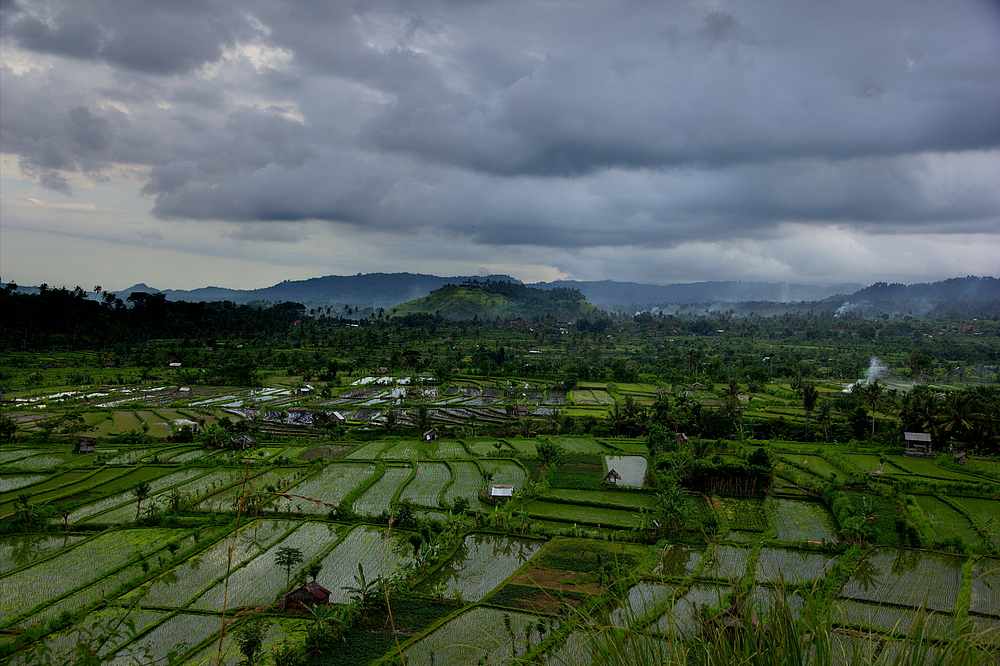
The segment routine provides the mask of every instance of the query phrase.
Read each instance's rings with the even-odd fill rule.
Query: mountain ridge
[[[448,284],[457,284],[471,280],[506,281],[542,289],[567,288],[579,290],[589,302],[602,309],[629,312],[671,305],[714,304],[764,302],[792,304],[806,302],[875,302],[896,303],[910,301],[1000,301],[1000,278],[971,276],[950,278],[941,281],[908,284],[880,282],[869,285],[846,283],[827,287],[785,282],[710,281],[661,285],[632,282],[563,280],[547,282],[525,283],[506,275],[444,277],[425,274],[403,273],[360,273],[349,276],[330,275],[302,280],[287,280],[269,287],[245,290],[211,286],[190,290],[156,289],[142,282],[114,294],[123,299],[136,292],[163,293],[168,300],[254,302],[297,302],[316,307],[388,309],[424,296]],[[27,292],[38,288],[21,287]]]

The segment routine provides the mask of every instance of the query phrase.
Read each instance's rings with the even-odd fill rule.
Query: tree
[[[652,454],[661,453],[667,449],[673,438],[673,434],[664,424],[655,422],[650,425],[647,437],[647,446]]]
[[[278,549],[275,555],[275,564],[286,569],[286,585],[285,589],[287,590],[290,584],[290,574],[292,567],[303,561],[303,555],[300,549],[286,546]]]
[[[854,391],[858,391],[863,401],[871,410],[871,435],[874,439],[875,429],[875,416],[878,405],[886,399],[885,387],[876,379],[868,383],[857,382],[854,386]]]
[[[808,432],[811,414],[819,397],[819,393],[813,384],[806,382],[802,388],[803,397],[802,395],[803,407],[805,412],[806,422],[806,429],[808,434]]]
[[[226,447],[229,443],[231,439],[230,433],[222,427],[217,424],[212,424],[202,428],[196,437],[206,448],[215,448]]]
[[[16,422],[12,418],[5,414],[0,414],[0,443],[12,443],[16,434],[18,427]]]
[[[966,391],[956,391],[948,394],[943,403],[939,414],[937,418],[942,432],[952,439],[958,438],[968,440],[976,429],[976,424],[983,419],[983,414],[979,413],[978,406],[970,393]]]
[[[395,429],[397,425],[398,421],[398,416],[395,410],[390,409],[386,411],[385,416],[385,426],[387,435],[391,435]]]
[[[696,513],[696,509],[691,499],[683,489],[676,478],[668,475],[663,478],[660,492],[656,496],[656,518],[660,524],[659,531],[665,536],[669,537],[679,534],[692,519]]]
[[[137,501],[136,523],[139,521],[141,513],[141,504],[149,495],[151,491],[151,487],[149,483],[145,481],[142,481],[134,488],[132,492]]]
[[[416,422],[417,427],[420,433],[422,433],[429,429],[430,419],[428,407],[425,405],[419,405],[417,409]]]
[[[22,525],[29,527],[33,527],[44,524],[49,512],[45,507],[31,502],[31,493],[19,493],[14,502],[15,514],[15,520]]]
[[[318,562],[313,562],[305,568],[305,574],[309,577],[314,583],[323,567],[322,563]]]
[[[263,618],[256,617],[247,621],[234,632],[237,644],[243,659],[238,666],[256,666],[264,655],[264,641],[266,634],[266,626]]]
[[[550,441],[538,441],[536,447],[538,456],[542,463],[542,468],[547,470],[551,466],[555,464],[564,452],[563,447]]]
[[[831,420],[832,403],[828,400],[822,400],[818,402],[817,415],[817,422],[823,427],[824,435],[824,441],[829,440],[828,430]]]

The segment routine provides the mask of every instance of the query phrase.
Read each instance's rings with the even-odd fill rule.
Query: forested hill
[[[834,296],[825,300],[875,301],[890,302],[925,301],[1000,301],[1000,278],[968,276],[964,278],[954,278],[932,283],[903,284],[879,282],[846,296]]]
[[[438,277],[433,275],[404,273],[372,273],[347,276],[331,275],[303,280],[287,280],[270,287],[250,290],[239,290],[214,287],[208,287],[192,290],[162,290],[168,300],[207,301],[225,300],[240,303],[257,301],[276,302],[292,301],[302,303],[327,304],[340,308],[351,306],[355,308],[387,308],[428,294],[432,291],[450,283],[459,283],[472,279],[495,280],[513,280],[507,275]],[[119,293],[119,297],[125,298],[135,291],[157,291],[141,284]]]
[[[517,282],[488,280],[484,281],[472,280],[459,284],[449,284],[426,296],[398,305],[389,311],[389,316],[402,316],[421,313],[435,314],[449,320],[492,319],[538,321],[547,316],[559,321],[572,321],[600,312],[595,306],[587,302],[580,290],[564,288],[544,289],[533,288]]]

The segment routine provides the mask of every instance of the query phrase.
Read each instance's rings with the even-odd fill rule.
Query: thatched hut
[[[280,606],[282,610],[292,610],[320,605],[328,605],[331,592],[314,581],[290,591],[283,595],[282,594]]]

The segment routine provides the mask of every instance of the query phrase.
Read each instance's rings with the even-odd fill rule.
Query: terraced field
[[[413,478],[406,485],[400,494],[400,500],[409,500],[419,505],[431,507],[439,506],[441,492],[451,479],[451,471],[447,464],[439,462],[422,461],[415,463]]]
[[[292,510],[306,513],[317,514],[329,513],[330,508],[301,498],[302,497],[311,498],[339,506],[350,492],[367,481],[376,470],[375,463],[359,463],[357,464],[339,464],[328,466],[319,472],[288,488],[288,493],[300,496],[290,498]]]
[[[390,504],[398,491],[411,475],[413,468],[409,465],[392,465],[386,467],[382,476],[353,502],[352,507],[357,514],[367,516],[376,516],[390,508]]]
[[[643,441],[551,436],[572,458],[548,472],[559,487],[547,487],[536,458],[538,439],[517,437],[424,440],[403,437],[363,444],[329,442],[336,459],[296,461],[297,453],[312,449],[316,442],[270,443],[260,450],[279,467],[257,461],[248,467],[254,489],[270,488],[340,506],[348,501],[361,517],[339,522],[329,506],[294,497],[266,502],[261,518],[243,514],[235,540],[233,507],[245,470],[231,451],[208,452],[195,445],[120,446],[118,451],[87,458],[45,447],[0,451],[0,465],[18,470],[23,460],[44,468],[0,474],[0,507],[12,508],[20,491],[69,510],[68,516],[46,515],[49,530],[68,524],[68,532],[0,536],[0,629],[44,631],[66,617],[79,623],[111,617],[118,608],[132,606],[135,631],[99,649],[115,663],[128,664],[144,651],[161,658],[180,641],[188,644],[183,653],[212,660],[224,606],[230,618],[242,609],[271,608],[267,645],[303,640],[302,627],[291,614],[278,619],[275,602],[286,589],[285,570],[275,563],[279,549],[296,548],[303,558],[289,573],[302,579],[306,565],[319,564],[317,582],[330,591],[332,604],[349,603],[364,579],[391,578],[393,603],[440,606],[433,618],[393,636],[388,626],[349,631],[338,650],[365,647],[367,657],[339,661],[361,666],[393,649],[397,638],[409,664],[507,663],[553,637],[548,657],[532,652],[532,663],[557,663],[560,656],[591,649],[585,626],[563,630],[565,604],[600,609],[593,621],[640,630],[650,644],[696,632],[698,612],[717,613],[732,603],[735,585],[764,616],[784,589],[796,614],[809,588],[827,590],[837,626],[854,633],[878,631],[877,643],[886,651],[917,621],[942,638],[963,617],[986,629],[1000,623],[998,560],[989,556],[952,556],[898,548],[850,548],[832,544],[839,536],[831,513],[821,502],[796,499],[806,491],[788,487],[766,498],[692,496],[704,516],[717,507],[733,532],[699,534],[697,543],[616,544],[621,535],[643,541],[656,528],[657,490],[600,490],[601,466],[641,484],[648,464]],[[996,499],[947,495],[942,474],[935,495],[912,495],[940,539],[963,535],[967,543],[980,543],[968,517],[981,527],[1000,510]],[[887,475],[914,480],[904,460],[888,464],[873,455],[841,451],[831,457],[863,470],[879,464]],[[489,474],[490,484],[537,485],[537,493],[507,504],[479,500]],[[420,526],[386,528],[384,514],[396,498],[417,504]],[[825,458],[787,449],[779,455],[824,479],[840,477]],[[143,480],[151,485],[142,506],[168,526],[137,527],[134,488]],[[55,650],[74,646],[73,631],[57,631],[45,640]],[[132,414],[146,424],[178,415],[144,407]],[[852,488],[850,498],[879,499],[882,514],[891,508],[886,499]],[[176,515],[163,511],[176,490],[184,507]],[[445,511],[460,497],[470,501],[464,516]],[[409,586],[424,594],[418,599],[394,599]],[[932,461],[916,462],[923,472],[942,471]],[[235,662],[234,632],[222,639]],[[548,542],[525,534],[562,534]],[[401,610],[398,628],[414,620]],[[16,639],[0,634],[0,648]]]

